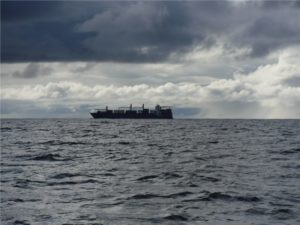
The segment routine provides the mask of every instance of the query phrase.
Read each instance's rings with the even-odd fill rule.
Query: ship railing
[[[112,111],[114,112],[112,113],[126,114],[124,113],[130,112],[140,114],[144,113],[142,112],[144,111],[140,109],[134,110],[123,110],[117,109]]]
[[[125,110],[116,109],[112,111],[115,113],[120,113],[124,114],[125,112]]]
[[[132,108],[128,107],[120,107],[117,109],[124,110],[130,110],[131,108],[132,111],[137,110],[143,109],[143,107],[130,107]]]
[[[118,109],[113,109],[114,112],[118,112],[133,111],[140,112],[144,110],[148,110],[153,111],[158,109],[148,109],[141,107],[118,107]],[[108,108],[103,108],[105,109],[94,109],[90,111],[92,112],[104,112],[108,110]],[[163,110],[170,109],[172,108],[169,106],[159,106],[159,110]]]

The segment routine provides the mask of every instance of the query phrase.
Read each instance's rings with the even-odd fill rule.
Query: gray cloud
[[[85,65],[72,69],[72,72],[77,73],[82,73],[88,71],[93,68],[97,65],[97,63],[93,63],[94,62],[90,63],[86,63]]]
[[[172,110],[175,117],[178,118],[196,118],[202,115],[201,109],[200,108],[186,107],[174,107]]]
[[[2,99],[1,102],[1,114],[2,118],[8,117],[9,118],[20,118],[20,112],[22,112],[21,117],[24,118],[62,118],[66,118],[70,117],[75,118],[87,118],[89,110],[92,106],[85,104],[77,105],[76,107],[64,104],[52,104],[46,106],[39,102],[28,100]]]
[[[14,115],[18,116],[19,114],[18,112],[22,111],[22,114],[29,114],[33,112],[35,112],[34,115],[41,113],[43,110],[43,108],[39,106],[33,101],[24,100],[6,99],[2,99],[1,102],[1,114],[2,116],[9,115],[13,117],[14,117]]]
[[[168,61],[171,55],[176,53],[178,57],[190,51],[196,47],[209,48],[213,46],[218,42],[222,42],[230,48],[246,47],[250,49],[250,57],[261,57],[275,50],[295,44],[300,43],[299,7],[294,6],[300,3],[296,1],[280,2],[247,2],[239,4],[227,1],[195,2],[115,2],[111,3],[103,2],[54,2],[50,1],[42,2],[5,2],[1,3],[2,20],[1,33],[2,40],[1,45],[1,52],[2,62],[56,61],[103,61],[126,62],[155,62]]]
[[[294,76],[292,77],[285,80],[284,79],[284,84],[285,84],[292,87],[300,87],[300,74],[296,76]]]
[[[39,64],[35,63],[31,63],[22,71],[15,71],[12,75],[13,77],[18,78],[34,78],[38,76],[45,76],[51,74],[52,70],[52,69],[48,67],[44,67]]]
[[[297,49],[288,49],[281,53],[276,62],[259,67],[254,71],[247,74],[235,74],[233,78],[223,79],[215,79],[206,84],[202,84],[198,82],[181,82],[177,83],[169,82],[168,83],[151,85],[145,83],[133,85],[99,85],[95,84],[91,85],[86,85],[79,82],[68,81],[60,82],[50,82],[43,85],[39,84],[35,85],[26,85],[21,88],[13,87],[8,87],[1,89],[1,95],[4,100],[16,100],[31,101],[47,110],[57,107],[60,111],[60,105],[63,105],[75,113],[80,105],[85,104],[94,107],[109,105],[114,106],[126,105],[130,103],[137,105],[145,104],[150,105],[160,104],[173,106],[177,116],[212,118],[298,118],[300,110],[300,88],[298,84],[300,72],[299,61],[299,48]]]
[[[22,22],[30,20],[37,18],[51,16],[57,8],[60,8],[61,4],[57,1],[25,1],[27,2],[21,1],[1,1],[1,20],[7,22],[13,22],[20,21]]]
[[[126,105],[130,103],[138,105],[145,103],[148,107],[159,103],[173,106],[175,117],[209,118],[300,118],[299,86],[300,66],[300,6],[299,1],[167,1],[141,2],[55,1],[1,1],[1,74],[2,78],[1,95],[1,116],[9,117],[88,117],[88,111],[95,107]]]

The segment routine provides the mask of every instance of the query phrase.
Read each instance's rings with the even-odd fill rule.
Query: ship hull
[[[132,105],[129,106],[131,107],[119,107],[119,109],[112,110],[107,107],[104,109],[96,109],[90,112],[91,116],[96,119],[102,119],[100,118],[107,119],[173,119],[173,116],[172,111],[170,107],[166,106],[161,107],[160,105],[156,105],[155,109],[150,109],[144,108],[144,104],[142,107],[132,107]]]
[[[124,115],[112,114],[110,115],[102,113],[90,113],[93,118],[96,119],[173,119],[173,116],[171,115],[148,115],[130,115],[122,114]]]

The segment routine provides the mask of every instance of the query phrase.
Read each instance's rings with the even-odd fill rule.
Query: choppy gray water
[[[164,224],[209,224],[213,225],[224,224],[272,224],[285,225],[300,224],[300,120],[121,120],[65,119],[31,120],[2,120],[1,130],[2,134],[1,147],[2,154],[1,165],[1,224],[101,224],[105,225]]]

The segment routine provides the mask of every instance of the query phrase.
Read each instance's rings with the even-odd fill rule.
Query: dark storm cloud
[[[3,1],[1,5],[2,33],[1,52],[2,62],[57,61],[104,61],[127,62],[158,62],[167,60],[172,53],[182,54],[188,52],[196,46],[206,48],[213,46],[217,40],[226,42],[227,46],[236,47],[246,47],[251,50],[250,57],[261,57],[279,48],[300,43],[299,7],[294,7],[300,3],[294,1],[285,3],[281,2],[246,3],[239,5],[235,3],[223,1],[201,2],[69,2],[46,1],[38,2],[27,2]]]
[[[25,2],[19,1],[1,1],[1,20],[6,22],[11,21],[9,22],[23,21],[30,20],[31,19],[50,16],[55,10],[59,8],[60,2],[51,1],[47,2],[43,1],[37,2],[39,1],[29,1]]]
[[[269,7],[263,14],[257,16],[256,20],[251,23],[248,27],[248,29],[243,32],[241,36],[235,37],[236,41],[244,45],[250,45],[252,50],[250,54],[254,57],[258,57],[263,56],[267,54],[273,50],[277,50],[278,48],[296,44],[300,44],[300,25],[298,22],[300,18],[300,10],[289,10],[278,3],[277,4],[273,3],[276,4]]]

